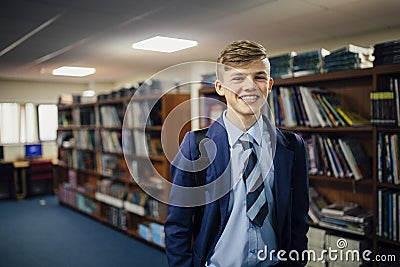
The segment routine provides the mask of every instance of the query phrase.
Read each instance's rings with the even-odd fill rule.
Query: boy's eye
[[[255,79],[258,80],[265,80],[268,79],[264,76],[256,76]]]
[[[234,77],[231,79],[234,81],[240,81],[244,80],[244,77],[238,76]]]

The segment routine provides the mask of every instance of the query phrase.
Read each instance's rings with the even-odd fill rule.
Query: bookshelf
[[[378,156],[379,134],[400,135],[400,127],[396,126],[376,125],[367,125],[357,126],[318,127],[302,126],[289,127],[282,125],[280,128],[296,132],[306,139],[311,136],[316,135],[326,138],[334,139],[339,138],[355,140],[362,148],[368,161],[370,170],[363,173],[362,179],[358,180],[351,178],[338,178],[324,173],[320,175],[310,174],[310,185],[331,202],[346,201],[354,202],[371,211],[373,215],[372,232],[357,237],[366,239],[370,242],[375,253],[388,246],[400,246],[399,238],[395,241],[378,235],[379,224],[383,222],[378,219],[379,211],[378,190],[387,190],[400,199],[400,185],[393,182],[384,181],[378,182],[378,163],[383,160]],[[281,87],[297,87],[301,86],[320,89],[320,91],[334,93],[345,109],[356,112],[369,120],[371,115],[370,93],[375,91],[388,90],[393,77],[400,77],[400,65],[384,65],[366,69],[347,70],[274,80],[274,91]],[[210,97],[222,100],[215,92],[213,88],[200,88],[200,97]],[[200,104],[200,116],[208,116],[210,106],[204,100]],[[208,127],[209,121],[203,120],[200,127]],[[348,234],[335,230],[339,235],[348,236]],[[397,220],[392,223],[400,223],[399,212],[397,215]],[[400,232],[400,224],[397,228],[397,236]],[[399,211],[400,202],[397,207]],[[310,222],[312,226],[316,225]]]
[[[135,96],[131,103],[131,96],[122,96],[117,98],[101,99],[94,103],[77,103],[65,105],[59,104],[59,125],[57,135],[57,141],[59,153],[58,162],[54,171],[58,179],[58,194],[60,203],[80,213],[87,215],[96,220],[164,251],[164,244],[162,232],[163,223],[166,217],[166,205],[148,196],[131,177],[131,173],[143,177],[154,175],[143,169],[141,161],[148,159],[143,149],[148,150],[150,160],[159,176],[170,180],[169,167],[169,162],[163,151],[160,138],[164,123],[169,113],[176,107],[183,102],[190,99],[190,95],[185,93],[173,92],[163,95],[149,95]],[[137,121],[144,118],[134,117],[150,107],[146,104],[157,99],[157,103],[150,112],[149,121]],[[146,137],[145,147],[140,147],[134,142],[135,138]],[[190,128],[190,124],[185,124],[179,134],[179,142]],[[180,113],[180,121],[184,120],[190,121],[190,110]],[[136,170],[128,168],[128,164],[133,160],[137,163]],[[128,156],[130,160],[125,159],[123,151]],[[128,139],[123,142],[123,136]]]

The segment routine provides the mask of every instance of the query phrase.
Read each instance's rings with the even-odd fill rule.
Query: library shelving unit
[[[58,194],[60,203],[153,246],[164,250],[163,223],[166,217],[166,205],[146,194],[132,178],[134,174],[143,177],[154,175],[170,180],[169,169],[169,162],[162,149],[160,138],[163,124],[169,113],[177,106],[183,102],[190,99],[190,95],[178,92],[171,92],[163,95],[159,94],[135,96],[131,103],[131,96],[100,100],[94,103],[80,103],[64,105],[59,105],[58,110],[59,124],[57,138],[59,154],[55,172],[58,182]],[[147,149],[155,173],[149,173],[142,170],[140,161],[146,158],[142,153],[143,149]],[[139,120],[135,113],[142,114],[145,109],[149,110],[151,100],[157,104],[151,109],[149,117],[145,121],[137,122],[131,120]],[[182,140],[184,133],[190,129],[190,124],[186,124],[180,131],[179,140]],[[190,110],[180,113],[184,120],[190,121]],[[124,153],[131,158],[135,158],[135,166],[127,167],[132,161],[126,161]],[[135,146],[136,138],[146,138],[145,141]],[[130,114],[123,125],[125,114],[131,110]],[[139,147],[142,143],[147,147]],[[124,143],[121,138],[127,138]],[[139,128],[138,123],[144,126]],[[130,105],[135,107],[127,109]]]
[[[310,186],[313,187],[331,203],[341,201],[355,202],[373,213],[373,225],[371,233],[363,235],[358,235],[332,230],[341,236],[367,240],[375,253],[385,251],[381,248],[396,246],[400,250],[400,242],[378,234],[380,226],[379,215],[378,190],[383,190],[400,195],[400,186],[394,182],[378,182],[378,163],[384,159],[379,158],[378,153],[379,135],[387,135],[400,134],[400,128],[395,126],[389,127],[367,124],[362,126],[313,127],[279,127],[299,133],[303,137],[316,135],[335,138],[339,137],[355,139],[362,147],[367,157],[370,167],[370,171],[364,175],[362,179],[357,181],[353,178],[336,178],[325,174],[321,175],[310,175]],[[370,93],[376,91],[389,91],[389,81],[395,77],[400,78],[400,65],[385,65],[366,69],[347,70],[274,80],[274,90],[280,87],[295,87],[302,86],[312,88],[318,88],[323,91],[334,93],[346,109],[357,113],[370,120],[371,115]],[[219,108],[203,100],[200,104],[200,115],[206,117]],[[224,101],[215,92],[214,88],[201,88],[199,92],[200,97],[207,97]],[[397,203],[397,224],[400,224],[399,215],[400,203]],[[203,119],[201,126],[206,127],[210,122]],[[389,208],[381,207],[381,212]],[[312,226],[320,227],[311,222]],[[397,226],[397,236],[400,230]]]

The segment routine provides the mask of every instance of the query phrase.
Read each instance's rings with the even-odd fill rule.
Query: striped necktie
[[[254,140],[249,134],[245,134],[239,139],[242,144],[246,157],[243,174],[243,179],[245,183],[246,189],[246,212],[249,219],[257,226],[261,227],[268,213],[268,205],[265,192],[263,179],[260,166],[258,165],[258,161],[255,149],[253,144]]]

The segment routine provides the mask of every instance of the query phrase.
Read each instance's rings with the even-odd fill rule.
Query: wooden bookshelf
[[[355,202],[365,208],[373,212],[373,232],[364,236],[372,242],[374,251],[377,252],[378,247],[382,245],[392,245],[399,246],[400,242],[390,241],[377,236],[376,231],[378,223],[378,206],[377,195],[378,189],[386,188],[400,193],[400,185],[395,185],[388,183],[378,183],[378,174],[377,163],[379,159],[377,155],[378,137],[380,132],[395,134],[400,134],[400,127],[393,127],[369,125],[355,127],[350,126],[340,127],[287,127],[283,126],[279,128],[297,132],[303,136],[307,136],[317,134],[321,136],[352,138],[358,141],[364,149],[367,156],[371,161],[371,172],[360,180],[335,178],[324,175],[318,176],[314,175],[310,175],[310,186],[313,186],[319,193],[327,198],[329,202],[344,201],[348,201]],[[274,79],[274,87],[283,87],[302,86],[306,87],[319,88],[324,91],[335,93],[345,108],[358,113],[367,119],[371,119],[370,92],[385,90],[389,79],[393,76],[400,77],[400,69],[399,65],[385,65],[367,69],[347,70],[312,75],[282,79]],[[205,87],[199,91],[200,97],[210,97],[219,99],[213,87]],[[200,105],[200,116],[207,116],[209,111],[204,100]],[[207,124],[201,124],[201,128],[207,126]],[[339,235],[344,233],[337,232]]]
[[[190,99],[190,94],[175,93],[135,96],[134,101],[129,97],[101,100],[95,103],[79,103],[68,105],[59,105],[59,122],[57,144],[58,142],[59,156],[55,171],[58,178],[59,199],[60,203],[137,239],[164,251],[163,247],[144,238],[138,232],[138,223],[148,225],[153,223],[164,224],[167,205],[160,202],[158,206],[160,213],[160,217],[154,217],[149,214],[149,207],[145,206],[150,197],[143,198],[144,203],[135,204],[138,211],[128,209],[124,202],[129,200],[133,191],[143,197],[147,196],[132,177],[125,156],[138,161],[139,173],[143,179],[152,173],[142,173],[140,161],[149,160],[153,163],[155,171],[162,177],[170,180],[169,163],[163,152],[153,150],[149,143],[147,148],[149,155],[137,154],[138,150],[133,149],[135,139],[134,132],[141,132],[147,138],[160,138],[164,123],[169,113],[181,103]],[[154,116],[149,118],[151,125],[145,125],[148,121],[137,122],[133,112],[138,113],[150,108],[150,102],[158,100],[159,105],[153,107]],[[109,195],[104,192],[99,193],[101,186],[115,186],[114,190],[127,192],[122,195]],[[124,131],[130,131],[132,139],[128,139],[127,146],[132,145],[132,147],[124,147],[122,141],[122,135]],[[190,109],[179,114],[181,120],[190,121]],[[181,141],[185,133],[191,128],[187,123],[181,130],[179,141]],[[129,119],[124,117],[130,113]],[[89,202],[86,206],[81,202]],[[132,108],[139,107],[139,111]],[[136,103],[134,107],[131,103]]]

